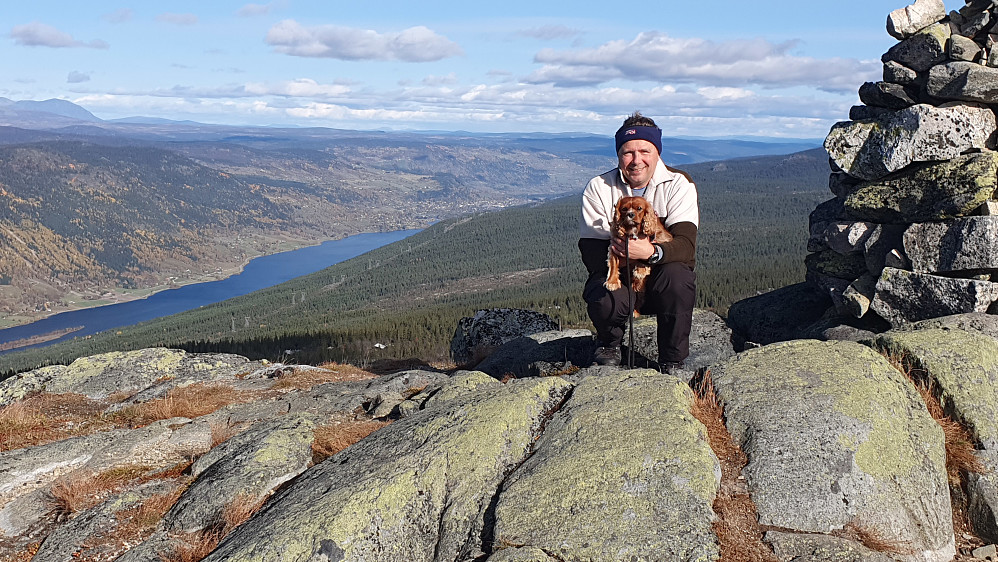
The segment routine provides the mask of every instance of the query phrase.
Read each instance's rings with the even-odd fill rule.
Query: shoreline
[[[62,300],[44,312],[35,315],[27,314],[13,314],[4,318],[0,317],[0,330],[25,326],[60,314],[143,300],[161,292],[191,285],[220,281],[242,273],[252,260],[259,258],[302,249],[345,238],[359,233],[353,233],[334,238],[322,239],[315,241],[277,237],[270,239],[276,243],[277,251],[250,254],[238,264],[222,267],[211,273],[200,273],[178,281],[160,283],[155,285],[133,289],[115,287],[102,294],[99,298],[85,299],[77,291],[71,291],[61,296]],[[179,279],[175,276],[165,276],[168,278]],[[11,318],[21,319],[11,322]],[[65,304],[68,299],[71,304]]]

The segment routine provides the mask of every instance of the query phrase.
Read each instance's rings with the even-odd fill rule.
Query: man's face
[[[649,141],[641,139],[629,140],[622,145],[618,153],[618,166],[626,182],[633,188],[641,188],[648,184],[655,170],[659,157],[656,147]]]

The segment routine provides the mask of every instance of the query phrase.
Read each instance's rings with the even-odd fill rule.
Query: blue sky
[[[276,0],[264,3],[216,0],[159,2],[35,0],[31,2],[5,2],[0,30],[0,59],[4,60],[0,96],[15,100],[61,98],[77,103],[105,120],[138,115],[238,125],[287,125],[366,129],[461,130],[489,132],[613,132],[624,115],[638,109],[655,119],[669,136],[764,136],[822,138],[834,122],[846,119],[860,85],[881,75],[880,55],[896,42],[885,31],[886,14],[906,4],[881,0],[778,0],[615,2],[513,0],[458,2]]]

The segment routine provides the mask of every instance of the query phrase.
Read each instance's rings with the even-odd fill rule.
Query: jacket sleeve
[[[666,229],[673,235],[673,240],[665,243],[661,243],[664,253],[664,257],[663,262],[681,262],[687,264],[691,269],[695,269],[696,245],[698,229],[696,225],[691,222],[684,221],[676,223]]]

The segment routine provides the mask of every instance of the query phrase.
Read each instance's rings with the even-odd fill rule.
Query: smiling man
[[[662,371],[672,373],[682,368],[689,353],[689,340],[696,289],[695,258],[699,215],[696,187],[687,174],[667,167],[661,160],[661,131],[652,120],[636,112],[625,120],[615,137],[619,167],[593,178],[588,184],[583,195],[579,248],[589,275],[583,294],[599,342],[594,361],[602,365],[620,365],[621,346],[627,321],[632,309],[657,316],[658,363]],[[673,238],[669,242],[651,241],[646,237],[628,241],[627,258],[632,262],[643,260],[651,266],[644,293],[634,295],[634,302],[629,301],[628,279],[622,279],[622,288],[610,292],[604,285],[608,272],[607,258],[609,250],[625,258],[625,240],[611,238],[610,224],[617,201],[626,196],[641,196],[648,200]]]

